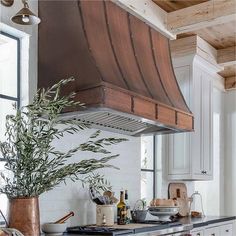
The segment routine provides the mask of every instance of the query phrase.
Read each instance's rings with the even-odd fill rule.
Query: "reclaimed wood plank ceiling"
[[[157,5],[163,9],[168,12],[170,12],[181,9],[191,6],[208,1],[209,0],[153,0]]]

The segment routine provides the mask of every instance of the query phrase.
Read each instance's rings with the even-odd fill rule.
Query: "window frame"
[[[16,108],[19,109],[21,104],[20,103],[21,93],[20,89],[21,91],[21,43],[20,38],[17,37],[3,31],[0,31],[0,35],[2,35],[6,37],[10,38],[14,40],[16,40],[17,46],[17,81],[17,95],[16,97],[2,94],[0,92],[0,98],[3,99],[13,101],[17,102],[16,103]],[[0,156],[0,161],[4,161],[5,159],[1,157]]]
[[[156,135],[152,135],[153,137],[152,142],[153,140],[153,151],[152,149],[153,155],[153,169],[147,169],[141,168],[141,173],[144,172],[154,173],[153,174],[153,199],[157,198],[156,197],[157,192],[156,181],[157,170],[156,161]]]

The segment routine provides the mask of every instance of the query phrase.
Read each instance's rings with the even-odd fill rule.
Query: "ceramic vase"
[[[96,225],[99,226],[113,226],[114,224],[114,206],[112,205],[96,205]]]

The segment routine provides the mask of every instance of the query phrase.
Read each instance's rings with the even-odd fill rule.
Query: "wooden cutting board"
[[[170,183],[168,187],[168,194],[169,198],[173,199],[174,198],[183,198],[181,199],[187,198],[185,199],[189,198],[187,196],[187,188],[185,184],[183,183]]]
[[[179,211],[179,215],[184,217],[189,215],[189,199],[187,195],[187,188],[185,184],[183,183],[170,183],[168,187],[168,197],[171,199],[176,199],[178,203],[179,208],[180,207]]]

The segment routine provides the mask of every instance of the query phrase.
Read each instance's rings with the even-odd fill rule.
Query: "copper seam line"
[[[104,10],[105,14],[105,18],[106,22],[107,30],[110,42],[110,43],[112,50],[115,60],[116,63],[122,78],[124,82],[128,89],[130,89],[128,84],[123,73],[120,65],[116,54],[115,51],[111,36],[111,34],[108,22],[107,9],[106,3],[105,2],[107,1],[103,1]]]
[[[94,57],[91,49],[90,46],[87,34],[85,27],[83,15],[80,2],[82,1],[78,0],[77,3],[80,15],[82,26],[82,30],[83,28],[85,38],[87,43],[88,49],[89,52],[91,56],[95,66],[96,67],[101,78],[102,81],[103,79],[103,77],[101,72],[99,68],[96,63],[96,61]]]
[[[152,38],[151,33],[151,29],[149,26],[149,36],[151,47],[152,54],[156,70],[158,75],[160,79],[160,82],[162,86],[163,90],[165,93],[170,103],[173,107],[175,107],[172,102],[169,96],[168,95],[168,94],[163,84],[162,79],[159,73],[159,71],[157,65],[156,59],[154,54],[154,50]]]
[[[130,39],[133,52],[137,66],[139,72],[142,80],[149,94],[152,98],[154,98],[151,92],[148,87],[148,85],[147,85],[142,72],[139,64],[138,61],[136,54],[136,53],[133,40],[131,27],[130,16],[130,15],[127,11],[127,16],[128,24]]]

